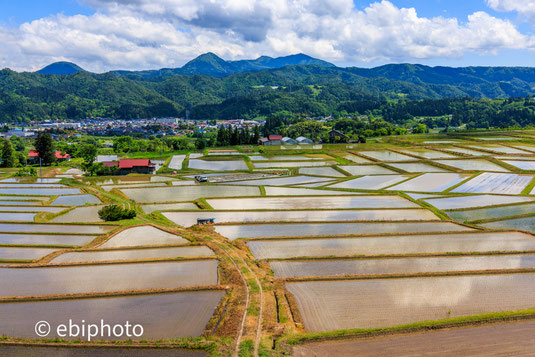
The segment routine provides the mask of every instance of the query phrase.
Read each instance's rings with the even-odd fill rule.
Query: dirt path
[[[226,248],[230,249],[234,252],[233,248],[216,243],[231,261],[240,275],[246,289],[246,301],[244,311],[238,331],[238,335],[237,335],[235,343],[233,356],[237,357],[239,353],[239,348],[245,327],[246,318],[247,316],[250,299],[250,289],[247,283],[245,276],[239,268],[237,264],[230,254],[228,253]],[[239,258],[243,261],[243,259]]]

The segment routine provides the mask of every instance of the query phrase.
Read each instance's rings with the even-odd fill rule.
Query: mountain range
[[[383,104],[386,100],[412,100],[454,98],[496,98],[523,97],[535,94],[535,67],[432,67],[414,64],[391,64],[373,68],[342,67],[302,54],[274,58],[263,56],[253,60],[226,61],[209,52],[198,57],[179,68],[141,71],[115,71],[99,74],[89,72],[72,63],[60,62],[52,64],[39,71],[19,73],[8,69],[0,70],[0,122],[11,122],[60,118],[115,117],[130,118],[156,116],[183,116],[187,110],[192,118],[227,118],[268,116],[281,111],[311,115],[329,115],[336,111],[355,112],[365,100]]]

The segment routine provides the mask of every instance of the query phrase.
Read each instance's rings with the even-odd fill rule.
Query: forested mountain
[[[297,55],[278,58],[263,57],[250,61],[225,61],[212,54],[206,54],[190,62],[179,70],[186,73],[213,72],[213,76],[193,74],[174,74],[171,70],[95,74],[80,70],[75,73],[60,75],[36,73],[19,73],[6,69],[0,71],[0,121],[9,122],[63,118],[107,117],[128,118],[159,116],[182,116],[188,110],[191,118],[205,119],[269,116],[278,112],[288,112],[300,115],[336,115],[340,113],[362,113],[372,110],[379,111],[391,120],[419,114],[413,108],[409,112],[398,109],[414,100],[450,98],[470,98],[474,99],[524,97],[535,93],[535,68],[481,67],[453,68],[404,64],[383,66],[369,69],[359,68],[340,68],[304,55]],[[69,63],[55,66],[51,70],[75,69],[80,67]],[[443,110],[436,115],[451,114],[455,108],[441,106]]]
[[[81,71],[85,71],[84,69],[73,63],[69,62],[55,62],[36,72],[42,74],[47,74],[64,75],[73,74]]]

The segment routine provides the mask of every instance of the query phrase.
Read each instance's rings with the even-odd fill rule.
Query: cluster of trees
[[[221,125],[217,132],[217,136],[215,142],[216,146],[241,145],[249,144],[256,145],[260,137],[260,131],[258,126],[256,126],[251,130],[247,127],[244,129],[238,129],[236,126],[234,129]]]

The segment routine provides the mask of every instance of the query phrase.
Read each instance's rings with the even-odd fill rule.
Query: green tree
[[[44,165],[48,165],[56,161],[55,153],[54,142],[51,134],[47,132],[39,132],[36,138],[34,145],[39,157]]]
[[[80,150],[79,155],[84,161],[84,165],[88,166],[92,165],[96,158],[97,154],[97,149],[95,145],[91,144],[85,144]]]
[[[13,148],[11,142],[8,140],[4,140],[2,150],[2,166],[5,167],[9,168],[14,167],[15,163],[15,157]]]

